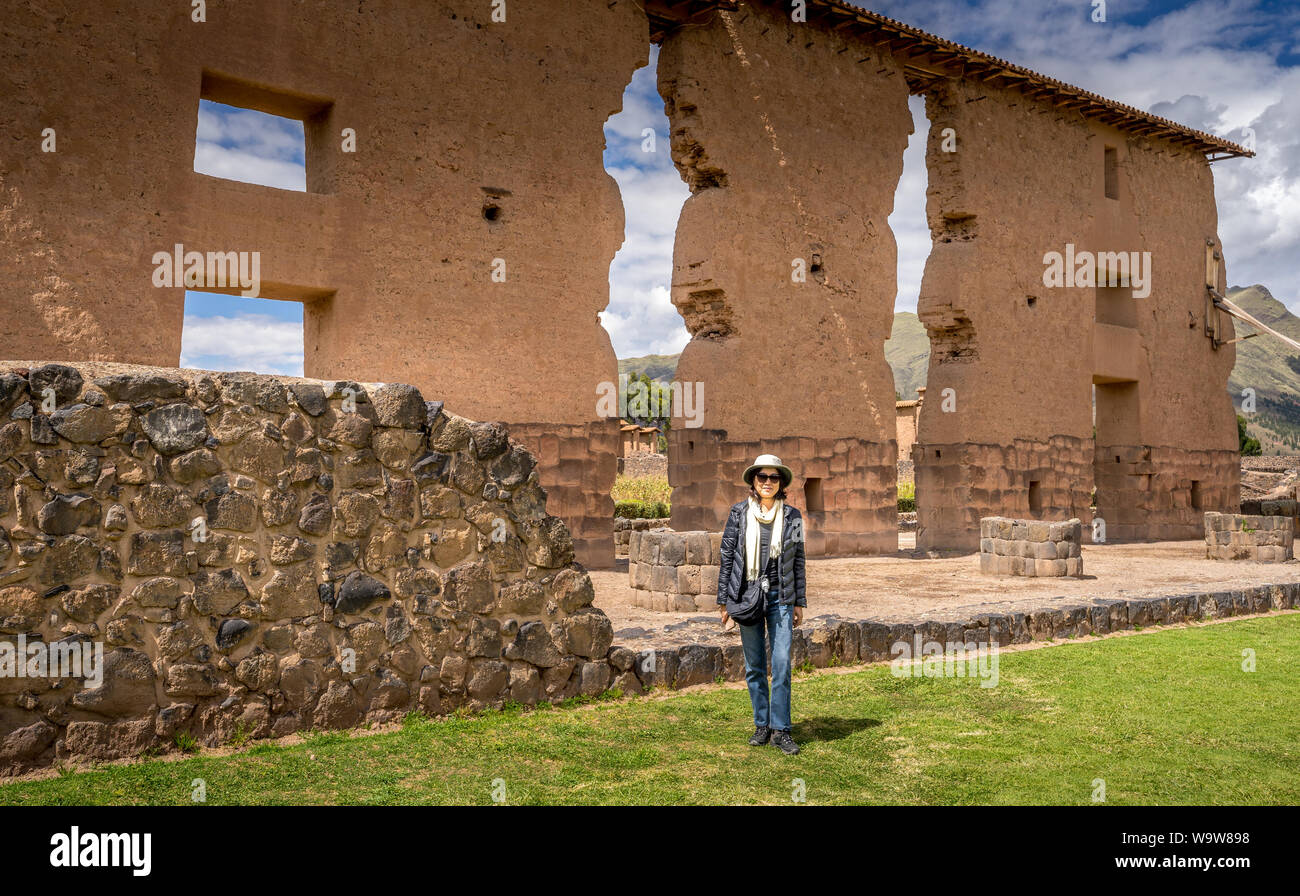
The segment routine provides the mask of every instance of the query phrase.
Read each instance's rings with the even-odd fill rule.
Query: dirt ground
[[[914,534],[901,533],[899,552],[889,556],[812,559],[806,563],[807,597],[805,624],[820,616],[900,622],[927,620],[962,620],[981,612],[1006,612],[1050,605],[1087,603],[1096,598],[1152,596],[1237,589],[1264,584],[1300,582],[1300,559],[1277,565],[1207,560],[1203,541],[1082,546],[1083,578],[1030,578],[981,575],[976,554],[928,556],[913,550]],[[739,631],[723,633],[716,613],[661,613],[632,605],[626,560],[619,560],[616,569],[590,572],[596,593],[595,604],[612,619],[617,643],[640,649],[652,646],[697,643],[722,644],[739,643]]]

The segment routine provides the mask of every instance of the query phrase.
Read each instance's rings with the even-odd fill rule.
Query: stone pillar
[[[809,23],[793,23],[784,11],[749,3],[742,12],[719,11],[706,22],[669,33],[659,59],[659,83],[671,124],[673,158],[693,193],[683,207],[676,236],[672,298],[692,335],[676,370],[677,381],[704,384],[701,427],[689,428],[677,417],[669,436],[674,528],[720,530],[731,505],[748,494],[738,476],[758,453],[775,453],[795,471],[790,501],[806,512],[809,554],[893,551],[897,545],[894,383],[882,348],[891,331],[896,274],[896,246],[887,224],[911,123],[901,66],[874,47],[814,20],[821,12],[809,8]]]

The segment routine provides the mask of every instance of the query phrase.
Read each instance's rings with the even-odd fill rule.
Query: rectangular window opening
[[[300,291],[296,300],[280,289],[271,289],[274,298],[245,297],[240,295],[190,290],[186,291],[180,358],[180,367],[217,371],[249,371],[270,375],[304,376],[307,330],[313,330],[309,301],[320,297],[315,290]]]
[[[1116,147],[1106,146],[1104,151],[1105,155],[1104,160],[1105,195],[1109,199],[1119,200],[1119,172],[1118,153]]]
[[[1095,311],[1094,318],[1097,323],[1133,328],[1138,327],[1137,301],[1133,295],[1132,286],[1119,286],[1098,286],[1094,288],[1095,298]],[[1102,269],[1097,269],[1098,282],[1110,275]]]
[[[809,512],[817,512],[824,511],[824,502],[821,478],[807,478],[804,484],[804,492],[806,508]]]
[[[1195,510],[1203,510],[1203,498],[1200,481],[1196,480],[1191,480],[1191,507]]]
[[[1030,481],[1029,486],[1029,506],[1031,515],[1037,517],[1042,515],[1042,489],[1039,481]]]
[[[334,144],[329,124],[334,102],[325,98],[301,94],[206,70],[201,81],[195,144],[194,172],[219,178],[298,192],[331,193],[332,177],[339,146]]]

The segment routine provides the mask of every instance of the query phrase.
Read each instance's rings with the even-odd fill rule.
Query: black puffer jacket
[[[802,517],[799,510],[786,503],[784,507],[784,516],[781,540],[782,548],[778,564],[778,582],[780,589],[780,603],[806,607],[804,532]],[[720,549],[720,568],[717,593],[717,603],[724,606],[729,597],[734,600],[740,595],[745,581],[745,540],[748,516],[748,498],[732,506],[724,531]]]

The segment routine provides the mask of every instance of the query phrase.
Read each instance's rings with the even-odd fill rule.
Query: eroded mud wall
[[[1236,501],[1235,427],[1225,390],[1234,355],[1230,345],[1215,351],[1203,332],[1206,240],[1215,238],[1216,217],[1210,168],[1200,153],[1144,141],[1012,92],[969,83],[943,82],[927,92],[929,184],[927,210],[934,245],[926,266],[917,312],[932,338],[927,397],[915,450],[920,547],[974,548],[982,515],[1091,519],[1090,495],[1097,463],[1098,512],[1108,523],[1108,538],[1195,537],[1202,512]],[[1148,285],[1098,289],[1082,278],[1084,263],[1074,268],[1074,286],[1045,284],[1046,256],[1053,251],[1065,259],[1086,252],[1149,253]],[[1096,383],[1098,443],[1093,440],[1092,394]]]
[[[797,474],[789,499],[808,515],[809,553],[859,553],[896,549],[896,450],[893,376],[882,351],[892,325],[897,247],[887,225],[911,124],[902,69],[871,47],[816,23],[793,23],[787,10],[745,3],[739,12],[718,11],[708,21],[669,33],[659,59],[659,85],[671,123],[673,157],[693,193],[683,207],[676,236],[672,296],[692,335],[676,370],[678,382],[704,382],[703,427],[689,430],[676,418],[669,442],[674,527],[680,530],[722,528],[729,506],[747,494],[739,475],[758,453],[777,453]]]
[[[263,295],[304,301],[306,374],[408,382],[471,418],[558,428],[590,442],[589,461],[577,475],[543,465],[543,482],[571,526],[583,560],[603,566],[612,561],[610,488],[617,421],[596,421],[596,383],[617,378],[616,358],[596,315],[608,302],[608,267],[624,235],[618,185],[603,171],[603,124],[617,110],[632,72],[648,60],[647,18],[633,0],[554,0],[508,4],[506,22],[492,21],[493,5],[475,0],[445,0],[430,4],[208,4],[206,22],[193,22],[191,4],[146,0],[112,12],[100,3],[10,3],[0,41],[0,130],[7,138],[0,164],[0,354],[177,365],[180,351],[184,289],[154,287],[152,253],[173,250],[260,252]],[[305,119],[307,194],[227,181],[193,172],[200,97]],[[54,129],[56,152],[41,152],[44,128]],[[355,152],[344,152],[345,127],[355,132]],[[520,435],[541,447],[526,425]]]

